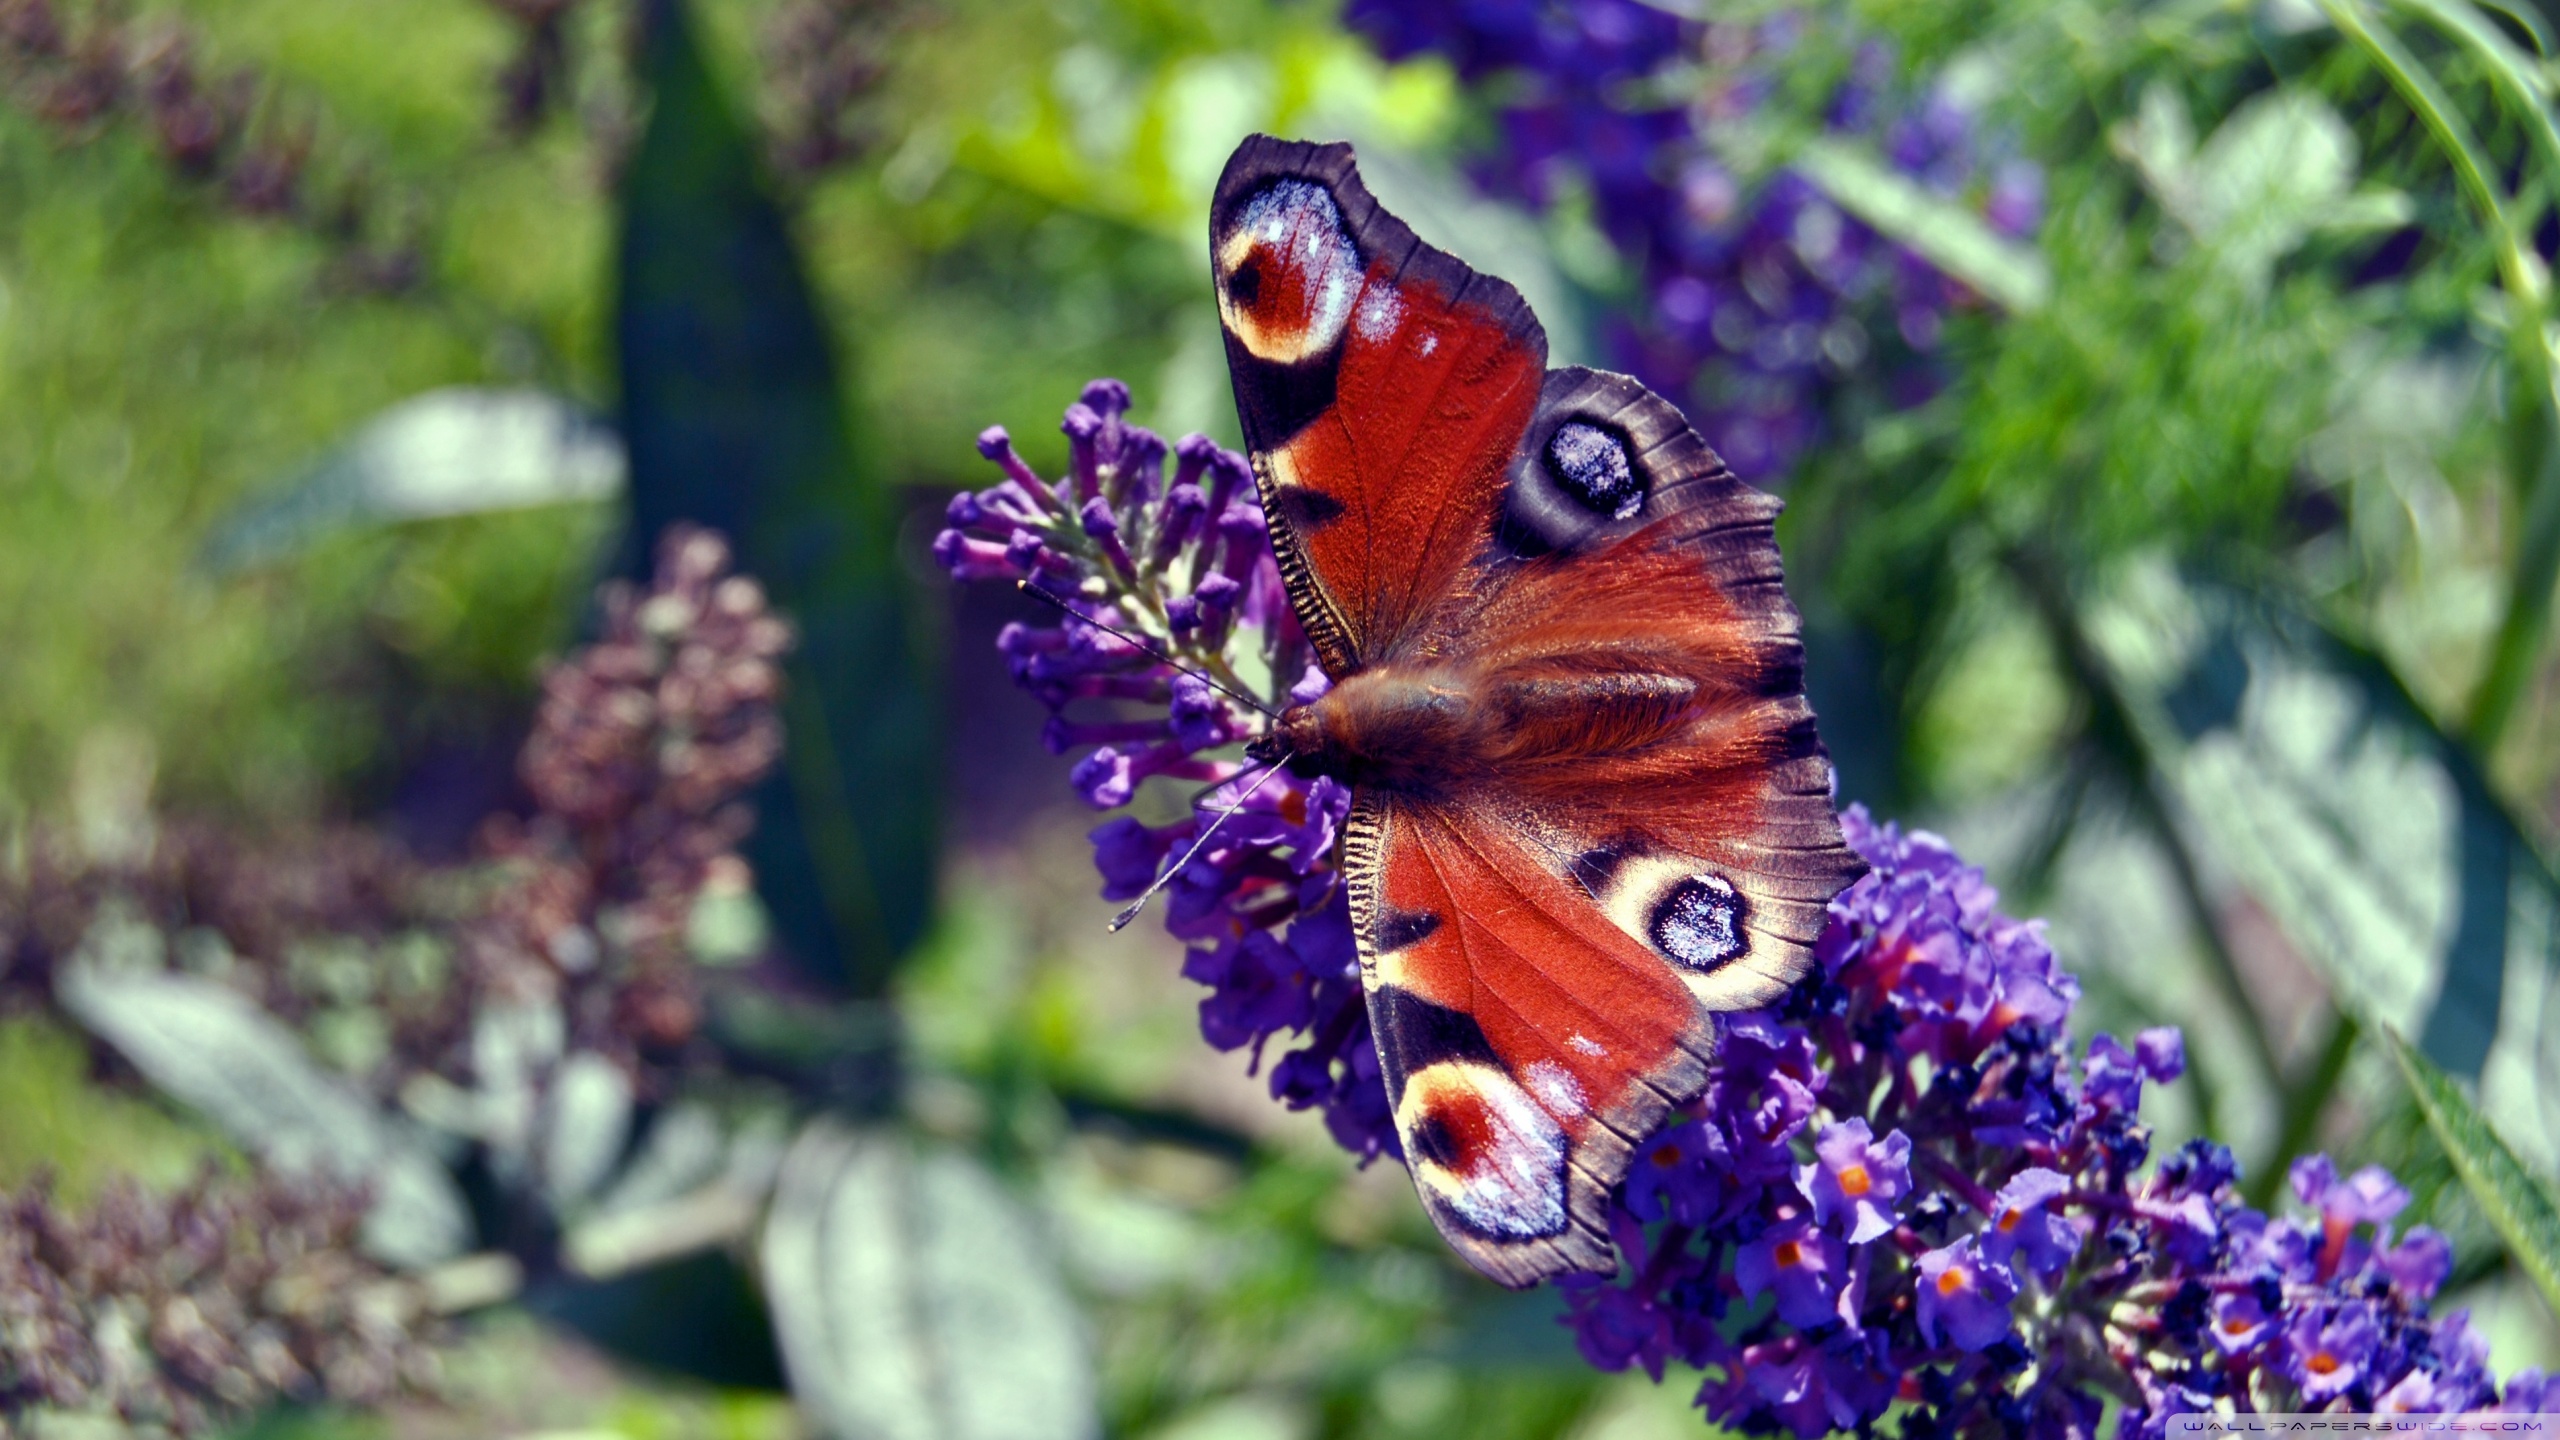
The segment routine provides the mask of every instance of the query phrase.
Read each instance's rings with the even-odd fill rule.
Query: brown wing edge
[[[1605,1222],[1609,1193],[1630,1169],[1636,1146],[1645,1142],[1674,1109],[1694,1101],[1705,1089],[1715,1032],[1711,1019],[1701,1010],[1681,1037],[1678,1048],[1629,1095],[1568,1142],[1565,1227],[1554,1235],[1514,1240],[1489,1237],[1472,1228],[1417,1182],[1416,1194],[1446,1242],[1482,1274],[1509,1288],[1524,1289],[1569,1273],[1614,1274],[1620,1262]],[[1397,1031],[1385,1015],[1390,1001],[1375,975],[1378,876],[1384,864],[1393,797],[1366,790],[1357,794],[1343,832],[1341,865],[1375,1035],[1381,1047],[1382,1072],[1391,1078],[1418,1068],[1408,1058],[1385,1053]],[[1391,1091],[1388,1097],[1392,1112],[1403,1098]],[[1410,1152],[1412,1137],[1398,1136]]]
[[[1423,243],[1407,224],[1383,208],[1365,187],[1349,143],[1290,141],[1259,133],[1248,136],[1229,157],[1213,194],[1209,226],[1210,253],[1214,258],[1242,206],[1274,179],[1299,179],[1323,185],[1332,196],[1365,270],[1381,258],[1389,259],[1398,285],[1410,280],[1430,282],[1455,299],[1481,307],[1534,350],[1542,368],[1547,354],[1544,330],[1520,293],[1506,281],[1479,273],[1454,256]],[[1327,674],[1337,680],[1360,669],[1364,660],[1360,641],[1314,580],[1297,531],[1278,505],[1266,455],[1286,443],[1309,417],[1329,406],[1342,344],[1293,364],[1278,364],[1252,355],[1237,337],[1224,335],[1241,428],[1263,504],[1274,556],[1298,618]],[[1286,409],[1265,402],[1265,394],[1293,397]]]

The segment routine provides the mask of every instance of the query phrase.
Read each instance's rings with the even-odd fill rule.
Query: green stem
[[[2344,1009],[2335,1009],[2326,1040],[2309,1069],[2284,1087],[2277,1137],[2261,1164],[2251,1167],[2242,1192],[2251,1205],[2265,1210],[2277,1195],[2291,1160],[2308,1146],[2354,1052],[2361,1030],[2359,1022]]]
[[[2265,1021],[2246,986],[2221,931],[2194,855],[2175,819],[2165,785],[2127,697],[2081,625],[2064,587],[2044,563],[2019,551],[2011,551],[2007,562],[2043,620],[2062,667],[2077,683],[2088,706],[2088,726],[2099,753],[2112,758],[2122,771],[2134,812],[2159,842],[2205,957],[2207,973],[2235,1017],[2256,1064],[2270,1084],[2282,1084],[2284,1070]]]
[[[2549,298],[2549,276],[2509,211],[2490,162],[2458,108],[2388,28],[2370,23],[2361,0],[2320,0],[2336,27],[2377,65],[2442,148],[2462,190],[2495,236],[2501,280],[2509,301],[2509,345],[2516,372],[2510,390],[2510,477],[2523,498],[2521,531],[2505,609],[2487,668],[2474,695],[2466,727],[2468,741],[2484,763],[2507,726],[2538,661],[2555,578],[2560,575],[2560,467],[2553,463],[2552,424],[2554,363],[2544,325]],[[2521,78],[2521,57],[2508,57],[2476,18],[2434,0],[2417,0],[2417,7],[2434,17],[2481,58],[2491,75],[2527,113],[2525,129],[2549,160],[2560,165],[2560,136],[2534,87]]]
[[[2503,616],[2465,726],[2465,739],[2485,767],[2532,679],[2546,631],[2555,579],[2560,579],[2560,448],[2553,447],[2547,423],[2542,428],[2539,463],[2530,482]]]

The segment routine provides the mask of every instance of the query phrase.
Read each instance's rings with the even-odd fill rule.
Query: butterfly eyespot
[[[1547,467],[1558,486],[1584,508],[1609,520],[1625,520],[1636,514],[1644,500],[1644,488],[1621,438],[1596,426],[1575,421],[1556,426],[1546,448]]]
[[[1218,244],[1218,266],[1225,276],[1226,317],[1231,331],[1258,359],[1294,364],[1331,350],[1350,323],[1362,287],[1361,258],[1332,195],[1320,185],[1292,179],[1275,181],[1251,197]]]
[[[1263,252],[1257,249],[1249,259],[1229,276],[1227,288],[1230,295],[1239,306],[1250,307],[1254,305],[1262,289],[1264,260]]]
[[[1518,1082],[1495,1067],[1481,1063],[1453,1062],[1429,1066],[1410,1077],[1398,1105],[1398,1120],[1418,1182],[1459,1223],[1478,1234],[1515,1240],[1555,1234],[1566,1228],[1565,1172],[1568,1143],[1563,1129]]]
[[[1655,948],[1676,962],[1695,971],[1711,971],[1743,952],[1742,899],[1730,883],[1711,875],[1692,875],[1677,882],[1654,904],[1647,928]]]
[[[1445,1168],[1454,1168],[1465,1164],[1466,1153],[1443,1114],[1425,1114],[1415,1122],[1408,1142],[1415,1156]]]

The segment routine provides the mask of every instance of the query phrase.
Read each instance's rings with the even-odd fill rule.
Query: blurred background
[[[1789,500],[1781,534],[1843,801],[1947,833],[2056,938],[2094,1031],[2185,1026],[2192,1077],[2154,1118],[2163,1144],[2211,1133],[2240,1153],[2260,1204],[2304,1151],[2391,1165],[2457,1246],[2456,1291],[2511,1368],[2560,1361],[2560,1330],[2456,1182],[2373,1034],[2392,1026],[2456,1076],[2545,1177],[2560,1157],[2560,661],[2547,635],[2560,540],[2551,258],[2560,251],[2560,44],[2538,0],[1448,0],[368,0],[0,0],[0,1234],[0,1433],[409,1437],[1653,1437],[1696,1433],[1686,1385],[1585,1367],[1545,1293],[1502,1293],[1444,1251],[1391,1163],[1360,1170],[1198,1032],[1178,946],[1143,926],[1108,936],[1078,805],[991,645],[1018,597],[950,588],[925,553],[948,496],[996,479],[971,441],[1001,422],[1045,473],[1065,457],[1053,420],[1091,376],[1127,380],[1144,424],[1237,442],[1202,240],[1211,183],[1246,132],[1354,139],[1373,189],[1422,234],[1527,293],[1561,362],[1630,370],[1678,401],[1740,472]]]

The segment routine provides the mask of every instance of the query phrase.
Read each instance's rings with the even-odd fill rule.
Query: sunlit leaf
[[[2353,132],[2331,106],[2309,91],[2286,87],[2251,100],[2227,117],[2199,147],[2195,144],[2183,101],[2166,82],[2154,82],[2144,92],[2136,119],[2115,133],[2116,149],[2130,159],[2163,207],[2212,252],[2222,267],[2252,289],[2263,287],[2272,267],[2316,232],[2381,229],[2407,223],[2414,211],[2406,196],[2382,190],[2354,191],[2357,157]]]
[[[384,411],[311,468],[222,523],[204,545],[203,563],[220,572],[271,562],[339,529],[612,498],[621,492],[626,470],[621,444],[609,424],[560,397],[539,391],[453,387],[428,392]]]
[[[2552,879],[2461,743],[2438,727],[2379,660],[2296,616],[2216,587],[2179,588],[2168,602],[2196,631],[2183,659],[2156,689],[2162,727],[2160,760],[2217,860],[2275,915],[2297,947],[2366,1016],[2404,1017],[2435,1065],[2476,1079],[2502,1033],[2518,884],[2553,891]],[[2157,613],[2118,628],[2164,633],[2178,623]],[[2128,671],[2144,668],[2119,644]]]
[[[572,1207],[595,1193],[611,1175],[629,1136],[635,1098],[629,1078],[619,1066],[592,1051],[573,1053],[552,1073],[544,1098],[541,1180],[544,1192],[555,1210]]]
[[[823,1119],[804,1130],[784,1162],[762,1245],[763,1276],[794,1392],[814,1423],[835,1440],[1080,1440],[1098,1433],[1095,1379],[1080,1321],[1027,1217],[982,1167],[956,1152],[920,1146],[891,1131],[857,1131]]]
[[[2510,1257],[2530,1276],[2553,1311],[2560,1312],[2560,1209],[2555,1209],[2552,1192],[2526,1168],[2457,1085],[2422,1054],[2397,1035],[2386,1032],[2390,1049],[2445,1153],[2506,1244]]]
[[[467,1205],[435,1154],[359,1094],[312,1063],[295,1035],[244,997],[214,982],[181,975],[87,964],[66,968],[57,983],[57,999],[85,1028],[112,1046],[164,1092],[196,1111],[268,1165],[287,1173],[317,1173],[371,1188],[374,1203],[361,1232],[365,1248],[390,1264],[420,1268],[463,1252],[472,1234]]]

